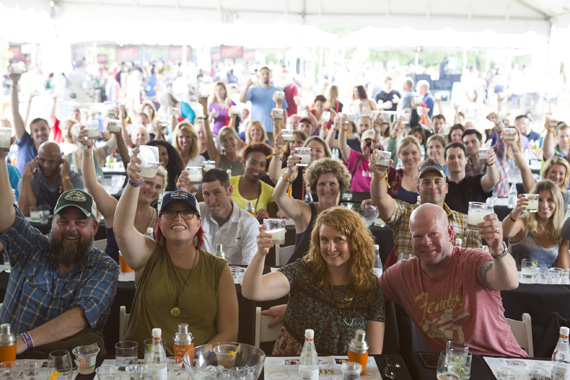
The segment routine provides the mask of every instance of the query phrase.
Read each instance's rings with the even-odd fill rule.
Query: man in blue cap
[[[98,228],[96,205],[92,196],[83,190],[73,189],[61,194],[55,206],[51,233],[45,236],[29,224],[20,210],[13,205],[6,163],[6,152],[0,152],[0,208],[2,212],[0,219],[0,241],[8,254],[12,268],[0,316],[1,323],[10,323],[12,330],[17,335],[17,354],[33,349],[37,352],[46,353],[56,349],[72,349],[77,346],[96,343],[104,352],[104,343],[102,332],[108,317],[116,290],[119,269],[117,264],[103,252],[93,247],[94,236]]]

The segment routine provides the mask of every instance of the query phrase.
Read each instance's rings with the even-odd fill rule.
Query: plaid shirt
[[[497,160],[496,159],[496,163],[500,178],[499,181],[493,190],[494,195],[502,198],[507,197],[510,187],[506,170],[505,166],[506,158],[506,144],[499,141],[495,144],[494,148]],[[482,167],[480,171],[472,164],[470,158],[467,162],[465,169],[466,173],[466,176],[472,176],[480,174],[486,174],[486,164],[482,162]]]
[[[396,257],[400,252],[410,253],[414,252],[412,246],[409,225],[409,221],[412,211],[420,205],[418,204],[410,204],[399,200],[395,200],[395,208],[391,218],[386,223],[393,231]],[[463,247],[468,248],[478,248],[482,245],[481,238],[477,231],[468,228],[467,219],[467,215],[452,210],[444,203],[443,208],[447,215],[449,223],[453,228],[454,234],[454,238],[461,238],[463,242]]]
[[[20,210],[16,208],[16,220],[7,233],[0,235],[0,241],[6,248],[12,267],[3,305],[0,312],[0,321],[11,324],[12,333],[17,334],[31,330],[42,325],[69,310],[78,306],[82,308],[91,327],[102,332],[108,317],[116,291],[119,267],[110,257],[100,250],[93,248],[86,259],[78,266],[66,274],[61,274],[56,260],[48,251],[49,237],[43,235],[26,221]]]

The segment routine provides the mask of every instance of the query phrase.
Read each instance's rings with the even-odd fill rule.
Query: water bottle
[[[316,350],[314,343],[314,331],[311,329],[305,329],[305,341],[300,358],[299,370],[300,380],[319,380],[319,371],[318,358]]]
[[[375,250],[375,262],[373,268],[374,274],[375,272],[376,277],[380,277],[381,276],[383,272],[383,268],[379,250],[379,245],[375,244],[374,246]]]
[[[147,227],[146,232],[146,236],[147,236],[154,240],[154,232],[153,227]]]
[[[216,244],[216,247],[214,255],[217,257],[221,258],[227,261],[223,247],[223,245],[221,244]]]
[[[356,362],[361,364],[362,368],[361,375],[364,375],[366,369],[366,365],[368,360],[368,351],[369,347],[365,339],[365,334],[366,334],[364,330],[358,329],[360,330],[356,330],[355,338],[351,340],[349,345],[347,354],[349,362]]]
[[[148,376],[148,380],[167,380],[167,358],[161,337],[162,332],[160,328],[152,328],[152,341],[148,353],[145,357],[145,363],[147,366]]]
[[[462,240],[459,236],[458,238],[456,238],[455,242],[455,246],[459,247],[460,249],[462,246]]]
[[[566,326],[562,326],[559,331],[560,331],[559,339],[554,351],[552,355],[553,366],[552,375],[552,380],[565,380],[570,377],[570,356],[569,333],[570,329]]]
[[[510,209],[514,209],[516,207],[518,198],[518,192],[517,194],[516,184],[513,182],[510,186],[510,188],[508,194],[508,206]]]
[[[0,361],[4,362],[16,361],[16,352],[17,350],[16,337],[11,331],[10,324],[6,323],[0,325]]]
[[[174,336],[174,355],[177,357],[183,358],[184,354],[190,350],[194,348],[194,342],[192,334],[189,332],[187,323],[179,323],[178,326],[178,332]]]

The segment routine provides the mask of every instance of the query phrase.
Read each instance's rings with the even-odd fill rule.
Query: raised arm
[[[156,244],[153,240],[140,233],[134,226],[137,205],[140,189],[143,179],[139,174],[141,170],[138,166],[141,161],[137,157],[139,150],[135,148],[129,164],[127,167],[128,183],[118,203],[115,213],[115,222],[113,227],[114,233],[122,254],[128,265],[135,271],[135,276],[138,272],[143,270]]]
[[[31,183],[31,178],[35,172],[39,172],[39,167],[37,161],[39,157],[36,157],[30,161],[26,164],[24,172],[22,175],[21,182],[20,195],[18,200],[18,204],[20,209],[25,216],[30,216],[30,207],[37,206],[37,199],[32,190]]]
[[[102,146],[98,148],[94,151],[94,156],[100,168],[104,166],[107,156],[111,155],[115,151],[117,147],[117,139],[116,141],[117,134],[112,133],[110,139]]]
[[[557,121],[546,118],[544,127],[546,131],[546,134],[543,140],[542,151],[543,149],[543,160],[547,160],[553,156],[554,156],[556,142],[555,144],[554,133],[556,128],[553,126]]]
[[[274,155],[270,162],[268,170],[268,174],[272,182],[276,184],[283,172],[283,170],[281,167],[282,160],[278,157],[284,152],[285,143],[283,140],[282,133],[280,132],[275,135],[274,142]]]
[[[505,218],[502,223],[502,234],[506,237],[513,240],[517,241],[523,238],[526,233],[527,226],[525,224],[524,220],[519,218],[520,215],[525,208],[528,203],[524,195],[520,194],[518,198],[517,204],[513,210]]]
[[[487,241],[493,259],[482,264],[480,268],[480,274],[481,282],[486,285],[489,289],[498,291],[514,289],[518,287],[519,281],[515,260],[507,251],[503,241],[503,231],[496,214],[492,213],[485,216],[484,221],[478,224],[480,236]]]
[[[15,136],[17,141],[20,141],[26,132],[25,125],[20,113],[19,108],[18,83],[22,74],[9,73],[9,77],[11,80],[11,105]]]
[[[487,172],[481,179],[481,186],[484,192],[488,192],[492,191],[500,179],[500,175],[496,163],[496,156],[493,149],[488,151],[488,157],[486,161]]]
[[[271,235],[265,233],[267,227],[262,225],[257,239],[258,243],[258,250],[248,267],[244,275],[242,286],[242,295],[250,300],[259,301],[265,301],[278,299],[288,294],[290,290],[290,285],[284,273],[276,272],[263,275],[263,270],[266,256],[273,244],[271,239]]]
[[[240,102],[243,103],[247,102],[248,100],[248,92],[249,88],[253,85],[253,83],[250,78],[248,81],[246,87],[244,87],[240,94]]]
[[[297,169],[296,164],[300,163],[300,159],[296,154],[292,154],[288,157],[287,164],[287,168],[284,174],[278,178],[278,181],[274,190],[273,197],[279,207],[286,215],[294,220],[298,231],[303,231],[306,227],[302,217],[305,212],[310,212],[310,207],[303,201],[299,201],[288,195],[288,188],[297,175],[303,175]]]
[[[371,198],[377,206],[379,211],[379,215],[384,221],[388,221],[393,215],[395,208],[395,200],[388,194],[386,180],[387,172],[387,168],[385,168],[375,165],[376,155],[374,152],[370,157],[369,169],[375,174],[371,181],[371,188],[370,190]]]
[[[341,154],[342,158],[345,162],[348,162],[351,152],[351,148],[348,146],[346,132],[342,125],[344,121],[344,117],[338,118],[335,118],[334,126],[335,130],[339,130],[338,143],[338,148]]]
[[[0,219],[0,233],[4,233],[8,231],[10,227],[14,224],[16,214],[12,202],[13,198],[12,193],[6,160],[8,152],[3,150],[0,153],[0,208],[2,211]]]

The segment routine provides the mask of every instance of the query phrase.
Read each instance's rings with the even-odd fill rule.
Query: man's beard
[[[48,249],[49,251],[55,258],[58,263],[68,267],[76,266],[82,262],[87,257],[93,246],[94,236],[92,232],[89,238],[85,238],[76,233],[62,233],[61,237],[55,237],[52,230],[50,237]],[[65,245],[63,239],[66,237],[78,237],[79,239],[73,244],[69,244]]]

